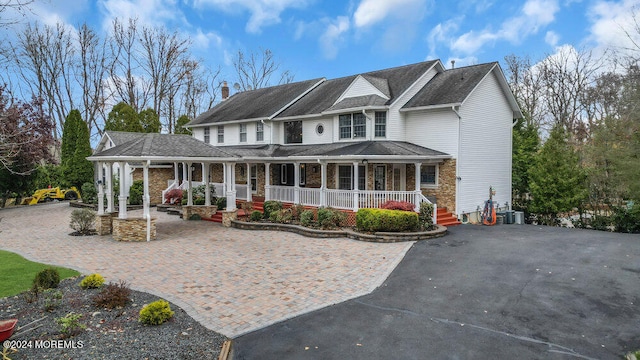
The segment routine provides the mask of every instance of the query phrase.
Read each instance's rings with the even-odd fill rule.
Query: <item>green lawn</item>
[[[30,261],[17,254],[6,251],[0,250],[0,298],[15,295],[31,288],[33,280],[38,272],[44,269],[52,266]],[[80,272],[70,269],[54,266],[59,272],[61,279],[77,276]]]

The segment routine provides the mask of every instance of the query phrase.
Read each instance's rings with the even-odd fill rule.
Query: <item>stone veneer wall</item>
[[[439,164],[438,173],[438,184],[437,188],[422,188],[422,193],[426,196],[432,196],[436,197],[437,207],[446,207],[449,212],[455,213],[456,185],[456,159],[446,159],[443,163]],[[411,169],[412,173],[416,171],[412,164]],[[406,169],[409,175],[409,165]]]
[[[174,179],[174,172],[173,168],[149,168],[149,184],[150,204],[162,204],[162,193],[167,187],[168,181]],[[133,174],[133,180],[143,180],[143,168],[136,168]]]
[[[209,218],[217,212],[217,206],[215,205],[205,206],[207,205],[198,205],[188,206],[184,205],[183,207],[182,205],[183,217],[184,220],[189,220],[192,214],[196,214],[203,218]]]
[[[117,241],[132,241],[139,242],[147,240],[147,234],[146,230],[147,220],[143,218],[126,218],[128,219],[113,218],[113,238]],[[150,239],[155,240],[157,235],[156,228],[156,218],[151,218],[151,228]]]
[[[100,215],[96,215],[96,230],[99,236],[100,235],[107,235],[112,233],[112,215],[110,214],[104,214]]]

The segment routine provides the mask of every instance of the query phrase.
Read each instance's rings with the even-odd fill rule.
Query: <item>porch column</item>
[[[415,203],[416,209],[414,210],[419,212],[421,199],[419,195],[421,195],[421,189],[420,185],[421,181],[420,177],[421,167],[421,163],[416,163],[414,164],[415,168]],[[435,213],[435,208],[434,211]]]
[[[321,164],[321,178],[320,199],[320,205],[321,207],[326,206],[326,201],[327,179],[327,163],[323,162]]]
[[[265,163],[265,191],[264,193],[265,201],[269,201],[270,199],[270,187],[271,189],[270,180],[270,163],[266,162],[268,163]]]
[[[178,187],[180,185],[179,182],[179,164],[178,162],[174,162],[174,182],[177,183]]]
[[[222,191],[221,189],[223,195],[226,196],[228,185],[227,187],[228,182],[227,165],[227,163],[223,163],[223,176],[222,187],[223,185]]]
[[[353,163],[353,188],[354,192],[353,197],[354,197],[353,210],[355,212],[357,212],[359,208],[359,186],[358,182],[359,176],[359,164],[357,161]]]
[[[201,176],[203,184],[205,181],[206,183],[205,176],[205,163],[203,163],[205,162],[201,163]]]
[[[294,166],[294,204],[299,204],[300,202],[300,189],[299,185],[300,181],[300,163],[295,161]]]
[[[187,163],[188,170],[187,175],[188,173],[188,196],[187,203],[188,207],[193,205],[192,193],[193,195],[192,182],[192,176],[193,176],[191,167],[192,163],[188,162],[190,163]]]
[[[247,163],[246,179],[247,189],[247,196],[246,198],[247,202],[251,202],[252,201],[252,197],[251,178],[251,164],[249,163]]]
[[[113,167],[113,163],[108,163],[108,165],[106,168],[106,174],[105,178],[107,186],[106,194],[107,200],[107,213],[111,213],[114,211],[113,186],[113,177],[112,173]]]
[[[232,211],[236,209],[236,203],[235,170],[235,163],[228,163],[227,166],[227,177],[224,182],[229,184],[227,188],[228,189],[226,195],[227,204],[226,211]]]
[[[211,206],[210,187],[209,177],[210,171],[210,163],[207,163],[205,167],[203,162],[203,180],[205,183],[205,205],[207,206]]]
[[[126,189],[125,172],[125,168],[126,162],[119,162],[119,196],[118,198],[119,202],[118,206],[119,208],[119,219],[127,219],[127,202]]]
[[[149,171],[150,161],[148,160],[143,163],[143,217],[146,221],[146,240],[150,242],[151,236],[151,219],[149,210],[150,206],[149,181]]]
[[[182,163],[183,167],[182,171],[183,177],[182,175],[183,183],[188,177],[187,163],[183,162]],[[181,185],[183,184],[178,184]]]
[[[101,162],[97,162],[98,176],[98,210],[97,214],[99,215],[103,215],[104,213],[104,186],[103,182],[104,174],[104,167],[103,169],[104,164]]]

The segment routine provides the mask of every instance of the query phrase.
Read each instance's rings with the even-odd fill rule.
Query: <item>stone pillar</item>
[[[321,207],[326,206],[326,201],[327,179],[327,163],[323,162],[321,164],[321,177],[320,198],[320,205]]]
[[[103,169],[104,164],[101,162],[97,162],[98,176],[98,208],[97,215],[101,215],[104,214],[104,186],[103,182],[104,174],[104,167]]]
[[[222,225],[225,227],[231,227],[231,221],[233,220],[237,220],[237,208],[233,210],[227,211],[223,211],[222,214]]]
[[[300,163],[295,161],[294,166],[294,204],[299,204],[300,202]]]
[[[106,193],[107,201],[107,213],[112,213],[114,212],[113,185],[113,177],[112,173],[113,167],[113,163],[108,163],[108,165],[106,168],[106,174],[105,179],[107,183],[107,189]]]
[[[359,186],[358,182],[359,174],[359,163],[356,161],[354,161],[353,166],[353,188],[354,192],[353,197],[354,197],[353,210],[355,212],[357,212],[359,208]]]
[[[106,214],[100,214],[96,216],[96,228],[98,235],[107,235],[112,233],[112,215],[108,213]]]
[[[251,202],[252,201],[252,197],[251,178],[251,163],[247,163],[246,179],[247,189],[247,199],[246,197],[247,202]]]
[[[268,163],[265,163],[265,193],[264,198],[265,196],[265,201],[269,201],[270,199],[270,192],[271,184],[270,186],[271,178],[270,167],[270,163],[266,162]]]
[[[118,196],[119,203],[119,207],[118,218],[123,219],[127,219],[127,202],[126,189],[125,172],[125,168],[126,162],[119,162],[119,198]]]

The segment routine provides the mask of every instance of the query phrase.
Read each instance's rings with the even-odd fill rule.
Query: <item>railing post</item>
[[[437,205],[434,201],[434,203],[432,203],[433,209],[433,214],[432,216],[433,220],[433,224],[437,224]]]

